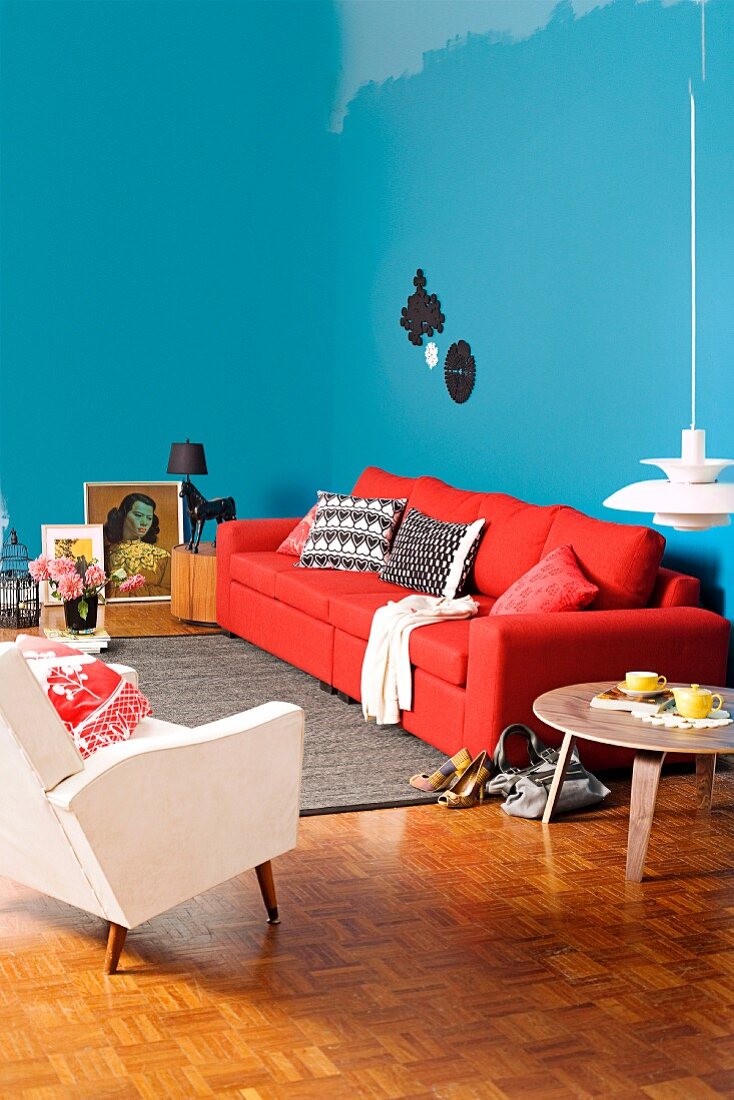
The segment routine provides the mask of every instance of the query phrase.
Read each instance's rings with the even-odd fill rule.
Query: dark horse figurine
[[[219,523],[237,518],[235,500],[231,497],[207,500],[188,478],[183,484],[180,493],[181,498],[185,499],[189,516],[191,531],[190,539],[187,545],[188,550],[197,554],[204,524],[207,520],[214,519]]]

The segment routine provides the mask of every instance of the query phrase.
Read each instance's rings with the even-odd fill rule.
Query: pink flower
[[[84,587],[82,579],[76,571],[70,571],[63,574],[58,581],[58,594],[64,602],[76,599],[82,596],[84,592]]]
[[[105,571],[98,563],[93,562],[87,567],[84,579],[85,588],[98,588],[106,583],[107,579]]]
[[[73,558],[66,557],[62,557],[48,561],[48,573],[51,580],[58,583],[62,577],[76,572],[76,564]]]
[[[138,573],[127,577],[127,578],[120,583],[119,588],[120,593],[129,593],[135,591],[146,583],[146,580],[144,576]]]
[[[29,562],[28,569],[33,579],[37,582],[45,581],[49,579],[49,559],[46,555],[42,554],[36,559]]]

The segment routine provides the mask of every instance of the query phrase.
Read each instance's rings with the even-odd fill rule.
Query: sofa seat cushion
[[[380,593],[384,604],[390,599],[403,598],[406,594],[405,589],[383,583],[375,573],[358,573],[336,570],[314,570],[299,568],[287,573],[282,571],[276,579],[275,595],[278,600],[324,622],[329,622],[330,603],[333,598],[343,595],[365,593]]]
[[[233,554],[230,560],[230,569],[232,579],[274,599],[276,592],[276,579],[280,573],[296,572],[295,568],[298,558],[287,556],[277,551],[258,551]]]
[[[470,620],[449,620],[444,623],[433,624],[417,628],[410,635],[410,657],[413,665],[440,678],[446,682],[461,686],[466,684],[468,664]],[[390,600],[405,598],[405,589],[398,589],[398,596],[383,593],[353,594],[333,597],[330,602],[329,622],[342,632],[367,641],[375,612]],[[488,615],[495,599],[481,595],[472,596],[479,605],[479,617]]]
[[[562,507],[554,517],[543,551],[543,557],[563,544],[572,546],[582,570],[586,577],[600,589],[590,607],[594,610],[608,610],[626,608],[640,608],[646,606],[651,596],[665,547],[665,540],[661,534],[648,527],[622,524],[595,519],[568,507]]]
[[[553,520],[559,510],[559,506],[539,506],[527,503],[507,494],[492,493],[484,495],[479,514],[486,522],[485,532],[474,564],[473,585],[480,592],[497,597],[540,561]]]

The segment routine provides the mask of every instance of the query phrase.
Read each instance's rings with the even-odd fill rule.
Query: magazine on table
[[[650,695],[642,695],[636,698],[632,698],[615,687],[610,687],[609,689],[593,697],[590,701],[591,708],[631,712],[636,711],[643,711],[653,714],[669,704],[674,704],[673,691],[666,691]]]

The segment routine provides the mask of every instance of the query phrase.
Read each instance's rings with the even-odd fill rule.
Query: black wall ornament
[[[458,403],[466,402],[474,389],[476,371],[475,360],[471,352],[470,346],[464,339],[450,345],[446,358],[444,374],[447,388],[452,399]]]
[[[400,326],[407,330],[410,342],[416,346],[421,346],[424,335],[432,338],[435,332],[442,333],[445,317],[441,311],[441,304],[435,294],[427,294],[425,289],[426,279],[422,269],[418,269],[413,280],[416,291],[409,296],[406,306],[402,308]]]

